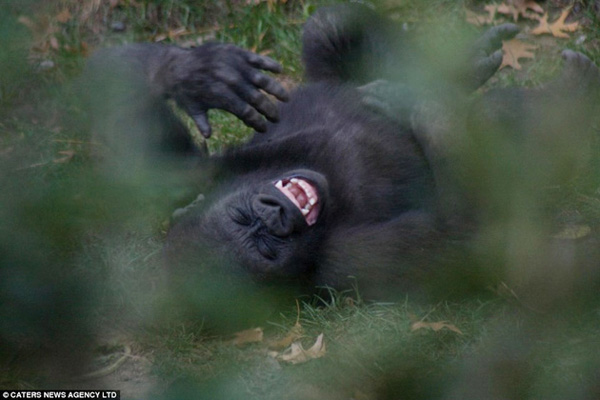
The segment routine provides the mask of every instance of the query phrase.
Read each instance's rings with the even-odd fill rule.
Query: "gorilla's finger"
[[[384,116],[388,117],[393,118],[393,115],[391,107],[389,103],[375,96],[366,96],[361,99],[361,104],[371,111]]]
[[[277,62],[269,57],[256,54],[250,52],[246,52],[247,56],[246,60],[248,63],[256,68],[276,73],[280,73],[282,70],[282,66]]]
[[[477,61],[475,65],[475,69],[476,73],[479,77],[485,81],[495,73],[500,66],[502,62],[503,56],[503,50],[498,50],[488,57],[482,58]]]
[[[236,114],[246,125],[254,129],[258,132],[265,132],[267,128],[267,125],[263,117],[255,109],[248,105],[244,109],[244,111],[240,114]]]
[[[484,33],[483,36],[478,39],[475,44],[475,49],[478,51],[482,51],[486,53],[490,53],[502,47],[502,41],[511,39],[519,33],[519,28],[516,24],[508,23],[491,28]]]
[[[210,138],[212,131],[211,127],[209,123],[207,113],[203,111],[192,115],[191,116],[200,132],[204,138]]]
[[[225,67],[219,69],[214,72],[214,76],[220,81],[230,86],[238,85],[242,83],[242,79],[239,72],[236,69]]]
[[[238,117],[243,123],[259,132],[263,132],[266,131],[266,122],[260,113],[254,108],[239,97],[234,94],[228,94],[224,96],[222,104],[219,108],[231,113]]]
[[[266,92],[274,96],[278,99],[282,101],[289,101],[289,95],[280,83],[275,79],[257,71],[255,71],[249,75],[248,79],[257,87],[261,88]]]
[[[278,108],[269,100],[265,94],[254,88],[247,85],[237,88],[238,95],[244,100],[252,106],[260,113],[265,116],[269,120],[274,122],[278,121]]]

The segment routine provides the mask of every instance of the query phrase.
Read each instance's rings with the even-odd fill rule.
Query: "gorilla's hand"
[[[519,31],[518,26],[509,23],[490,28],[475,42],[470,61],[470,66],[467,70],[467,74],[462,79],[465,88],[470,91],[478,88],[486,82],[497,70],[501,65],[503,56],[502,47],[502,41],[509,40],[513,38]]]
[[[359,87],[357,89],[361,96],[361,103],[370,110],[385,117],[401,123],[407,123],[414,110],[415,106],[419,101],[420,96],[413,90],[404,84],[381,79]]]
[[[165,82],[167,94],[192,117],[203,136],[207,138],[212,134],[206,111],[212,108],[225,110],[237,116],[247,125],[258,131],[266,131],[266,123],[262,116],[271,121],[278,121],[278,109],[261,90],[283,101],[288,99],[287,92],[276,80],[260,71],[281,72],[281,66],[270,58],[258,55],[229,44],[209,43],[193,49],[179,49],[169,64],[167,81]]]

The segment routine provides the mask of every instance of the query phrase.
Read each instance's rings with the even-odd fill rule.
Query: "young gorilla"
[[[452,82],[443,81],[435,102],[423,91],[403,80],[403,70],[410,67],[408,44],[390,23],[364,7],[358,5],[321,9],[305,25],[303,56],[308,82],[277,109],[258,89],[285,101],[289,97],[276,81],[257,70],[279,71],[279,66],[271,60],[228,45],[210,44],[191,50],[155,45],[133,45],[101,54],[90,64],[94,75],[106,69],[106,56],[110,57],[110,72],[133,70],[126,92],[136,98],[136,114],[123,117],[120,105],[108,111],[112,122],[96,123],[96,132],[112,131],[122,118],[142,120],[128,125],[129,137],[139,135],[140,139],[130,143],[173,150],[178,154],[195,153],[193,144],[164,103],[169,96],[190,114],[205,137],[211,136],[206,111],[215,107],[230,111],[259,132],[246,144],[205,160],[204,173],[213,172],[219,187],[184,215],[172,228],[167,238],[166,255],[170,270],[182,285],[215,274],[272,283],[292,282],[310,290],[323,285],[345,290],[357,283],[362,296],[378,298],[401,294],[427,284],[432,269],[443,270],[441,259],[451,262],[447,237],[458,232],[454,226],[464,224],[465,196],[450,164],[466,120],[473,124],[507,118],[503,107],[515,107],[513,99],[535,105],[538,98],[546,97],[552,90],[491,92],[474,105],[474,118],[447,118],[448,114],[439,114],[437,106],[446,92],[453,103],[465,103],[466,94],[486,81],[500,67],[501,41],[517,34],[517,28],[510,24],[493,28],[476,43],[464,68],[452,76]],[[553,84],[572,97],[589,96],[592,105],[600,83],[600,71],[581,54],[567,52],[567,72]],[[261,114],[273,122],[264,124]]]

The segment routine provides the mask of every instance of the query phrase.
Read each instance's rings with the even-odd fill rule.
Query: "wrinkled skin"
[[[449,254],[447,237],[458,237],[470,206],[451,166],[465,119],[483,119],[486,123],[502,116],[502,110],[518,101],[534,103],[559,86],[562,93],[589,98],[588,103],[595,107],[600,80],[598,69],[583,55],[566,52],[567,72],[547,89],[493,92],[469,106],[448,113],[448,106],[467,104],[466,96],[493,75],[501,63],[501,41],[515,36],[517,28],[510,24],[494,27],[475,43],[455,75],[452,91],[431,95],[399,77],[408,46],[392,24],[360,5],[320,9],[305,25],[303,56],[309,82],[292,94],[287,102],[276,108],[260,89],[283,101],[289,98],[278,83],[260,70],[276,72],[281,68],[271,60],[227,45],[204,45],[194,50],[138,45],[123,48],[116,59],[144,65],[145,75],[160,101],[169,96],[188,112],[206,138],[211,134],[206,112],[210,108],[226,109],[260,132],[246,144],[205,160],[205,171],[212,171],[218,187],[176,221],[167,238],[165,255],[171,272],[183,281],[215,275],[240,276],[244,279],[269,283],[292,282],[308,290],[323,285],[345,290],[357,283],[363,295],[369,298],[387,298],[425,287],[432,269],[447,271],[461,263]],[[189,150],[192,146],[184,134],[173,134],[172,128],[165,137],[171,148]],[[442,253],[443,263],[435,257]]]

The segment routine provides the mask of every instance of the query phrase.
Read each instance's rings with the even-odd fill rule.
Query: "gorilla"
[[[170,272],[183,280],[214,275],[234,276],[260,284],[279,286],[292,284],[307,292],[323,286],[343,290],[356,286],[365,297],[384,298],[423,287],[435,271],[444,273],[461,264],[453,250],[475,221],[472,205],[478,200],[469,196],[470,164],[458,162],[463,147],[468,147],[466,130],[517,136],[541,120],[547,103],[598,105],[600,70],[584,54],[564,52],[566,67],[562,75],[541,89],[494,89],[471,101],[470,94],[496,72],[502,60],[501,42],[517,35],[518,27],[508,24],[492,28],[471,46],[459,68],[440,69],[419,80],[410,74],[420,62],[405,33],[367,7],[358,4],[319,9],[306,23],[302,40],[306,82],[289,96],[274,78],[261,71],[280,72],[280,66],[272,60],[229,45],[212,43],[189,49],[161,45],[137,44],[102,51],[90,61],[91,74],[127,75],[126,100],[113,107],[105,100],[96,103],[104,118],[95,121],[95,131],[110,132],[126,118],[127,135],[108,135],[118,148],[145,148],[149,153],[198,160],[200,174],[210,175],[215,187],[178,215],[166,238],[165,255]],[[213,108],[227,110],[257,131],[247,143],[208,158],[201,151],[165,102],[170,98],[191,117],[206,139],[212,134],[206,111]],[[569,116],[587,132],[591,126],[589,110],[580,107]],[[284,102],[274,106],[273,97]],[[504,129],[486,129],[500,124]],[[426,78],[434,84],[421,85]]]

